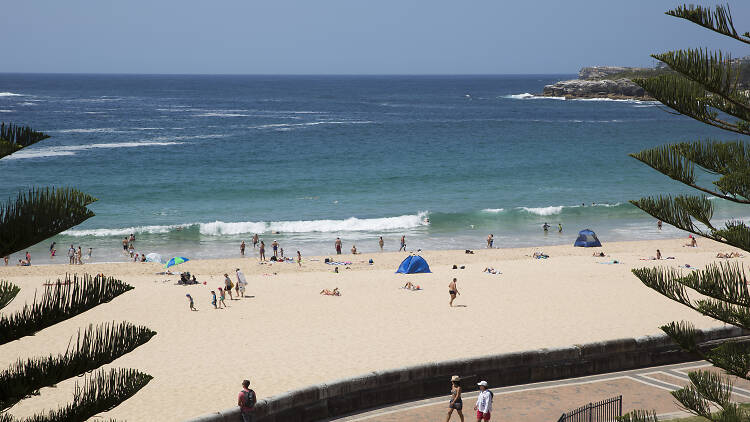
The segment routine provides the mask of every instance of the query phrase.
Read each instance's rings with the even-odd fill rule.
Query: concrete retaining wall
[[[683,351],[665,335],[620,339],[561,348],[529,351],[439,362],[373,372],[352,378],[337,380],[287,392],[257,401],[255,422],[304,422],[321,420],[375,407],[406,401],[418,400],[448,394],[450,376],[459,375],[463,377],[475,375],[477,379],[487,380],[491,387],[499,387],[524,384],[691,361],[699,359],[697,355]],[[731,338],[750,334],[736,327],[729,326],[701,332],[701,342],[704,348]],[[236,407],[191,419],[186,422],[240,422],[239,408]],[[472,382],[463,387],[472,391]]]

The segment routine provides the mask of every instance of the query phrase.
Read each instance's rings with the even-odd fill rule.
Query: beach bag
[[[250,389],[249,390],[244,392],[245,393],[244,406],[246,407],[253,408],[257,401],[256,396],[254,390]]]

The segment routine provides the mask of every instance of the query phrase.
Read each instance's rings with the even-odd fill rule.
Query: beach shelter
[[[581,247],[600,247],[602,246],[597,236],[591,229],[586,229],[579,232],[579,235],[574,244],[574,246]]]
[[[414,273],[431,273],[429,266],[425,259],[418,255],[411,255],[403,260],[396,272],[397,273],[411,274]]]
[[[150,253],[146,255],[146,262],[152,262],[163,263],[163,260],[160,254],[156,253]]]
[[[189,261],[189,259],[184,257],[174,257],[169,260],[165,266],[166,268],[183,263]]]

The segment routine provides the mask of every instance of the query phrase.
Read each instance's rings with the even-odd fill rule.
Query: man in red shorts
[[[477,384],[480,390],[474,410],[478,411],[477,412],[477,422],[485,421],[489,421],[491,416],[492,404],[494,394],[489,390],[487,388],[488,383],[485,381],[481,381]]]

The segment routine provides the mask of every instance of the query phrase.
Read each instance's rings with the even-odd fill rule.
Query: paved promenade
[[[591,402],[623,395],[623,413],[635,409],[655,410],[663,419],[686,416],[669,393],[682,387],[688,383],[687,372],[698,369],[716,370],[704,361],[686,363],[604,374],[578,378],[499,388],[490,387],[494,394],[492,421],[513,422],[554,422],[564,413]],[[381,408],[332,420],[339,422],[365,421],[370,422],[441,422],[445,420],[449,398],[450,382],[446,379],[446,396],[439,397]],[[750,402],[750,382],[734,378],[734,399],[744,402]],[[473,410],[477,392],[463,394],[465,421],[476,421],[476,414]],[[458,415],[454,412],[452,420],[459,421]],[[475,383],[479,380],[467,380]]]

